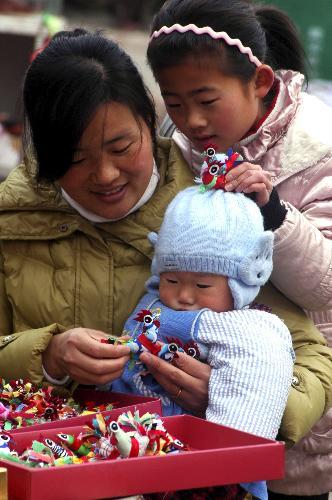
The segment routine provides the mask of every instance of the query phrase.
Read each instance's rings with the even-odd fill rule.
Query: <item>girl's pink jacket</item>
[[[271,281],[291,300],[305,309],[332,348],[332,109],[313,96],[302,91],[304,78],[301,74],[288,70],[276,71],[278,93],[273,108],[258,129],[240,141],[234,148],[247,161],[258,164],[272,175],[272,181],[288,211],[284,224],[275,231],[274,266]],[[302,495],[318,494],[332,490],[332,408],[311,432],[287,454],[286,480],[270,483],[271,489],[285,494]],[[188,162],[197,174],[202,161],[201,155],[191,147],[189,140],[176,130],[172,136]]]

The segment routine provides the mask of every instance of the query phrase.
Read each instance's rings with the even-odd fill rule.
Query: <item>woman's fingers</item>
[[[79,328],[71,331],[72,335],[68,337],[67,342],[69,346],[72,345],[80,351],[94,358],[100,359],[101,358],[116,358],[124,356],[129,356],[130,352],[129,347],[120,344],[116,345],[101,342],[101,340],[107,338],[103,332],[89,329]]]
[[[177,404],[198,414],[204,414],[207,405],[208,397],[208,384],[210,372],[210,367],[180,352],[176,361],[177,367],[149,353],[143,352],[139,359],[146,365],[148,370],[169,395]]]
[[[129,359],[129,356],[125,356],[108,358],[94,358],[81,351],[76,350],[64,356],[64,361],[67,371],[71,377],[76,379],[77,375],[82,372],[86,374],[90,378],[94,377],[96,381],[93,383],[100,383],[100,378],[110,377],[114,378],[113,374],[119,371],[122,371],[126,363]]]
[[[71,378],[76,381],[82,384],[87,385],[104,385],[110,383],[115,380],[121,377],[123,372],[123,367],[119,370],[106,373],[102,375],[96,375],[94,372],[90,373],[80,367],[75,367],[72,374],[70,374]]]
[[[103,384],[111,381],[121,376],[124,367],[129,358],[130,351],[128,347],[119,345],[115,346],[110,344],[100,342],[101,338],[106,338],[105,333],[93,330],[80,328],[76,328],[55,336],[56,344],[52,354],[58,358],[58,365],[61,365],[63,372],[67,373],[73,379],[81,383],[98,384]]]
[[[203,380],[207,382],[209,381],[211,371],[211,367],[207,364],[203,363],[192,357],[179,352],[178,357],[174,358],[172,364],[189,375],[196,378]]]

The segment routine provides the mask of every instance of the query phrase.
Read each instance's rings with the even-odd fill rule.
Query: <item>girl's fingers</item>
[[[254,170],[263,172],[267,177],[271,177],[271,174],[267,171],[263,170],[261,166],[256,164],[253,164],[248,162],[244,162],[239,165],[231,169],[226,175],[226,181],[230,181],[249,171],[254,171]]]
[[[263,176],[258,174],[259,175],[252,175],[244,178],[240,178],[237,185],[235,189],[238,192],[245,192],[246,189],[251,188],[254,186],[260,185],[264,187],[264,189],[273,191],[272,190],[272,185],[270,181]],[[255,190],[251,189],[251,192]]]
[[[226,176],[226,190],[233,191],[231,190],[236,190],[237,187],[248,184],[248,183],[261,182],[265,184],[272,189],[271,177],[270,173],[265,171],[258,165],[247,163],[243,163],[236,167],[229,172]]]
[[[262,183],[253,183],[241,190],[241,192],[246,193],[250,193],[254,192],[256,193],[263,192],[267,192],[270,194],[271,191],[267,188],[266,184]]]
[[[259,207],[261,207],[268,203],[273,187],[270,174],[262,170],[261,167],[255,165],[247,164],[251,167],[241,171],[239,167],[234,168],[227,176],[228,181],[225,186],[225,190],[228,191],[242,192],[247,194],[251,193],[255,193],[255,201]]]
[[[230,182],[226,183],[225,188],[228,191],[232,191],[234,190],[238,192],[242,192],[246,189],[253,184],[264,184],[268,190],[272,190],[272,184],[269,178],[264,174],[260,172],[254,171],[250,171],[252,172],[247,172],[238,177]]]

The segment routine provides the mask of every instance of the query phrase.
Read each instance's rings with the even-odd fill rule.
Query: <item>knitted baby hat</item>
[[[204,193],[199,192],[199,188],[195,186],[181,191],[172,201],[167,208],[159,234],[149,233],[149,240],[155,247],[151,270],[153,275],[159,276],[162,272],[177,271],[185,271],[207,273],[229,276],[228,282],[234,299],[234,309],[240,309],[250,304],[258,294],[260,286],[267,281],[272,271],[273,234],[269,231],[264,231],[262,216],[258,207],[254,202],[241,193],[231,193],[220,190],[210,190]]]

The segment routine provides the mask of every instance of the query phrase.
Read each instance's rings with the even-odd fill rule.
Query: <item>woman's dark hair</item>
[[[268,64],[275,70],[280,69],[289,69],[300,72],[306,75],[306,57],[295,26],[286,14],[275,7],[260,5],[254,5],[248,0],[167,0],[153,19],[151,34],[163,26],[171,26],[176,23],[183,25],[192,23],[200,27],[210,26],[215,32],[226,31],[231,38],[239,38],[243,45],[251,48],[252,52],[261,62]],[[220,40],[216,40],[207,35],[196,35],[189,31],[182,34],[175,32],[152,39],[149,44],[147,53],[150,66],[155,75],[162,69],[183,62],[187,57],[192,57],[196,60],[203,56],[218,56],[223,73],[239,76],[243,81],[249,81],[255,71],[255,67],[248,57],[240,52],[236,47],[229,46]]]
[[[31,142],[37,162],[36,180],[54,181],[63,176],[70,168],[74,150],[89,122],[100,105],[113,101],[129,106],[135,118],[141,117],[147,125],[155,143],[156,116],[152,98],[147,90],[137,69],[128,55],[113,41],[98,33],[90,33],[82,29],[57,33],[44,50],[39,53],[28,69],[25,78],[23,92],[25,119],[24,147],[26,152]]]

